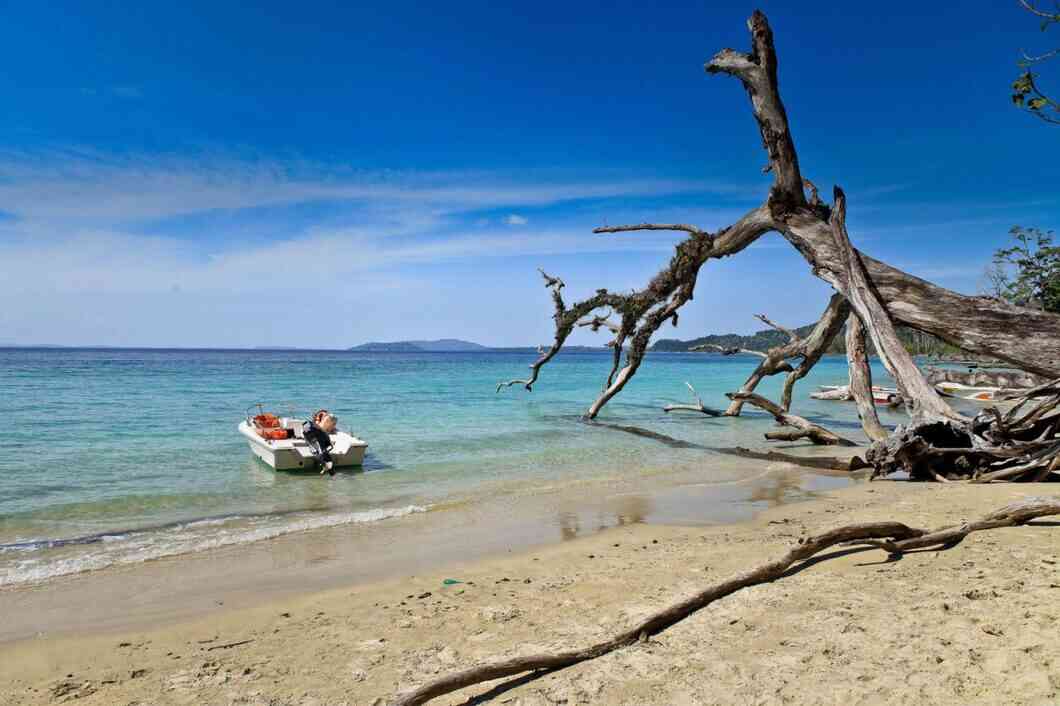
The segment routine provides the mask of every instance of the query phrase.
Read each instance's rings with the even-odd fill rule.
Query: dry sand
[[[823,499],[775,508],[746,523],[717,527],[625,526],[511,557],[451,566],[443,571],[278,601],[149,630],[25,640],[0,647],[0,704],[232,704],[293,705],[382,704],[397,690],[491,658],[578,646],[601,638],[711,582],[778,554],[804,534],[850,522],[891,518],[927,528],[971,518],[1026,496],[1058,494],[1056,485],[974,486],[874,483],[833,492]],[[490,703],[519,705],[572,704],[1060,704],[1060,522],[977,533],[952,550],[914,553],[892,562],[880,551],[845,551],[774,583],[748,589],[721,600],[646,643],[498,692]],[[493,684],[437,699],[438,704],[471,704]],[[444,586],[446,577],[463,582]]]

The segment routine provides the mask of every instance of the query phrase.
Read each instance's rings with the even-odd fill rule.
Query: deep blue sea
[[[0,586],[263,539],[305,529],[394,518],[453,501],[464,502],[564,479],[625,476],[693,466],[709,479],[718,447],[764,446],[761,435],[773,421],[750,407],[740,419],[662,413],[664,403],[690,401],[685,381],[691,382],[709,406],[725,407],[724,393],[738,388],[759,359],[687,353],[652,353],[628,387],[605,408],[596,426],[579,419],[599,391],[610,364],[610,352],[563,353],[545,368],[532,394],[517,386],[496,393],[497,381],[525,376],[533,353],[384,353],[273,351],[0,349],[0,414],[5,430],[0,437]],[[364,469],[325,476],[277,473],[253,457],[235,428],[251,405],[261,402],[280,415],[326,407],[339,416],[341,425],[370,443]],[[795,411],[863,440],[852,404],[809,400],[807,395],[819,384],[845,383],[845,359],[827,356],[796,389]],[[690,444],[681,445],[629,433],[607,425],[646,429]],[[765,382],[759,389],[776,399],[780,378]],[[876,368],[877,381],[888,379]]]

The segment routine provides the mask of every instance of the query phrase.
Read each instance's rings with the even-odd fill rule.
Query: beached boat
[[[847,400],[852,399],[848,386],[826,385],[819,385],[820,393],[811,393],[811,398],[827,400]],[[874,404],[890,406],[897,404],[900,400],[900,395],[897,389],[878,386],[872,386],[872,392]]]
[[[997,387],[977,386],[964,385],[959,382],[940,382],[935,385],[936,392],[944,396],[953,397],[976,401],[995,401],[1002,392],[1002,389]]]
[[[315,469],[318,465],[311,446],[303,437],[303,426],[306,420],[294,417],[280,417],[264,412],[259,409],[259,414],[247,416],[238,426],[239,432],[246,438],[253,453],[277,471]],[[332,445],[330,453],[335,468],[362,466],[368,443],[345,431],[337,430],[329,435]]]

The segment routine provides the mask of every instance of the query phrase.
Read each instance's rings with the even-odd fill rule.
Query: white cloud
[[[447,214],[516,206],[538,206],[583,200],[625,197],[646,197],[703,192],[735,197],[762,196],[763,188],[702,180],[634,178],[610,173],[563,178],[565,173],[511,174],[492,172],[432,172],[362,171],[317,165],[305,162],[246,159],[207,154],[195,159],[162,155],[121,158],[88,150],[58,150],[35,153],[0,151],[0,208],[25,219],[41,222],[122,223],[151,221],[202,212],[282,206],[321,201],[345,201],[379,211],[415,211]]]
[[[302,163],[244,159],[228,156],[120,158],[86,149],[33,153],[0,152],[0,294],[18,298],[18,307],[0,307],[0,326],[7,340],[31,342],[173,345],[334,345],[381,336],[386,327],[433,326],[446,335],[460,334],[461,311],[436,312],[450,296],[463,296],[464,289],[445,290],[441,282],[469,262],[485,274],[495,269],[484,261],[526,257],[526,264],[498,265],[526,272],[531,291],[540,294],[533,270],[547,258],[569,256],[565,268],[593,260],[572,257],[585,254],[657,253],[661,265],[681,234],[645,233],[630,237],[592,235],[599,212],[621,221],[677,194],[714,194],[740,200],[751,188],[701,181],[558,172],[536,175],[477,172],[367,172]],[[306,328],[300,322],[304,305],[323,292],[344,315],[311,341],[285,337]],[[563,205],[567,220],[535,218],[535,229],[509,229],[529,222],[519,209]],[[704,228],[732,222],[744,209],[709,213],[699,210]],[[303,206],[334,201],[340,217],[314,220]],[[512,308],[508,279],[492,299]],[[540,304],[533,295],[524,303],[536,325]],[[265,220],[272,228],[265,237],[254,229]],[[285,304],[265,317],[260,308]]]

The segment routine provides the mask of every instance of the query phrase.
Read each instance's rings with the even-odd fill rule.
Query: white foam
[[[316,514],[307,516],[266,516],[246,519],[245,525],[224,530],[216,530],[234,519],[199,521],[156,531],[108,537],[103,550],[98,544],[64,548],[77,554],[66,557],[47,556],[47,550],[40,556],[0,563],[0,587],[43,581],[61,576],[102,569],[109,566],[134,564],[162,558],[267,540],[293,533],[351,524],[371,523],[428,511],[426,506],[411,505],[397,508],[379,508],[366,511]]]

